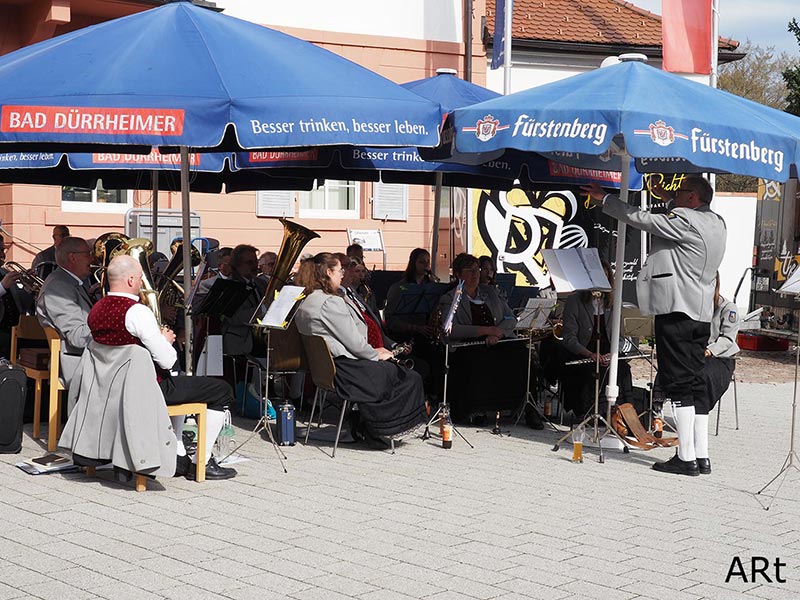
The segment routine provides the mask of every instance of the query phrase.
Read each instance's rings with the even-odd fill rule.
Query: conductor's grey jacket
[[[667,214],[653,214],[626,204],[613,196],[606,196],[602,212],[652,235],[650,252],[637,278],[637,296],[641,313],[657,315],[680,312],[697,321],[711,322],[714,309],[713,300],[716,274],[724,255],[726,238],[726,227],[723,219],[704,204],[696,209],[674,208]]]

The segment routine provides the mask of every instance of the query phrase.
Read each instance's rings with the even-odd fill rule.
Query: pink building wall
[[[313,42],[400,83],[434,75],[438,67],[455,68],[463,76],[463,44],[288,28],[280,28],[285,32]],[[37,246],[45,247],[50,244],[52,227],[60,224],[69,225],[72,234],[92,239],[107,231],[124,229],[124,215],[119,213],[69,212],[62,210],[60,187],[0,184],[0,218],[4,227],[14,235]],[[418,246],[430,248],[432,235],[433,191],[427,186],[409,186],[408,221],[380,222],[371,219],[372,183],[361,183],[360,188],[360,219],[295,219],[320,234],[322,238],[309,244],[307,251],[344,250],[347,244],[346,229],[382,229],[387,250],[387,267],[404,268],[410,250]],[[278,250],[282,237],[282,228],[277,219],[255,217],[255,192],[226,195],[191,194],[192,210],[200,212],[203,235],[220,239],[222,245],[251,244],[262,250]],[[474,9],[473,82],[483,84],[486,79],[485,53],[479,38],[481,15],[485,14],[485,2],[477,0]],[[29,264],[35,252],[29,245],[7,239],[8,257],[25,265]],[[71,28],[63,4],[70,5],[69,0],[54,0],[55,14],[60,20],[51,31],[60,33]],[[159,205],[164,208],[180,208],[180,194],[160,192]],[[134,191],[134,206],[150,206],[151,191]],[[383,265],[381,253],[367,253],[368,267]],[[440,248],[447,249],[447,225],[440,233]],[[8,9],[0,0],[0,21]],[[12,50],[7,43],[0,48],[0,53]],[[81,25],[87,24],[88,16],[82,15]],[[73,9],[72,18],[79,17]],[[106,3],[118,7],[118,2]]]

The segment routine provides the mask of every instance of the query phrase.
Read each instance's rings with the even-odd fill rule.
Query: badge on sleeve
[[[678,214],[677,216],[673,211],[670,211],[667,216],[668,216],[668,219],[672,219],[677,218]]]
[[[737,311],[733,310],[730,310],[728,314],[728,321],[731,323],[736,323],[738,319]]]

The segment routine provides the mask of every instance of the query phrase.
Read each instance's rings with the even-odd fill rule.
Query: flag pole
[[[506,4],[504,14],[504,60],[503,64],[504,70],[504,95],[511,94],[511,62],[512,42],[513,4],[513,0],[505,0]]]
[[[709,82],[710,87],[717,88],[718,72],[719,21],[719,9],[718,0],[712,0],[711,10],[712,10],[711,21],[712,25],[711,30],[711,70]]]

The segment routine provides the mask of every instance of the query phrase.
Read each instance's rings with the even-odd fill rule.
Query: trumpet
[[[44,280],[35,274],[35,269],[26,269],[18,263],[14,261],[7,261],[2,266],[6,271],[20,274],[18,280],[24,290],[35,297],[37,296],[44,282]]]

